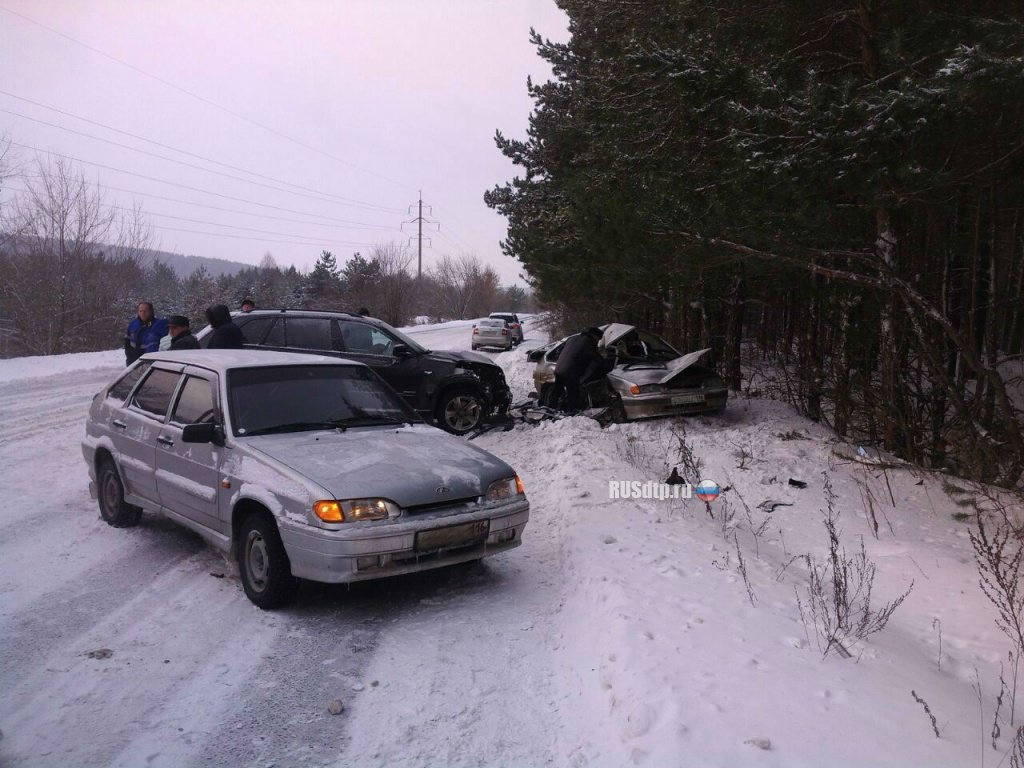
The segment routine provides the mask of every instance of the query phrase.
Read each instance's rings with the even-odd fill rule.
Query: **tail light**
[[[514,329],[519,327],[519,324],[517,323],[512,323],[510,327]]]
[[[473,335],[477,335],[479,332],[479,330],[478,329],[474,327],[473,330]]]
[[[502,329],[501,331],[501,335],[506,336],[508,335],[508,330],[506,329]]]

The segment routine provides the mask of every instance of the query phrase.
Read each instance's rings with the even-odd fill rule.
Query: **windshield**
[[[419,421],[418,417],[369,369],[359,366],[297,365],[235,369],[230,371],[227,378],[228,398],[233,432],[237,436],[303,431]]]

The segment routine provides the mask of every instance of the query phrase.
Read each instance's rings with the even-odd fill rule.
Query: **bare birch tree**
[[[49,354],[116,347],[121,329],[138,297],[131,295],[140,278],[144,253],[150,238],[150,228],[137,207],[126,213],[105,205],[101,190],[88,182],[67,160],[46,161],[37,157],[33,174],[22,177],[25,187],[2,211],[2,239],[0,243],[0,301],[13,324],[17,341],[31,354]]]

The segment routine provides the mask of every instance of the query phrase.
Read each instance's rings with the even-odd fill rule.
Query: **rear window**
[[[480,321],[479,325],[482,327],[497,327],[499,328],[504,327],[506,321],[499,319],[489,319]]]
[[[323,351],[332,350],[330,318],[302,318],[288,317],[286,323],[287,345],[290,347]]]
[[[179,373],[157,369],[153,371],[141,384],[135,394],[132,403],[136,407],[155,416],[163,417],[167,410],[180,377]]]
[[[273,317],[257,317],[255,318],[237,318],[235,322],[241,329],[246,344],[257,345],[264,344],[272,326],[279,321],[279,318]],[[282,337],[280,343],[283,344],[283,330],[274,335]],[[270,344],[275,343],[271,340]]]
[[[142,377],[149,369],[152,364],[150,361],[140,361],[136,366],[130,369],[116,382],[112,385],[108,391],[108,397],[122,401],[126,400],[135,386]]]

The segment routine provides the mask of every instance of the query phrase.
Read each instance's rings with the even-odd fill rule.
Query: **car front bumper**
[[[529,502],[524,499],[499,506],[485,506],[454,514],[432,514],[415,515],[382,525],[363,524],[332,530],[281,526],[280,531],[295,576],[325,583],[342,583],[410,573],[477,559],[518,547],[529,516]],[[458,530],[487,523],[485,534],[471,534],[467,540],[424,546],[417,534],[428,532],[436,538],[442,529],[454,528]]]

